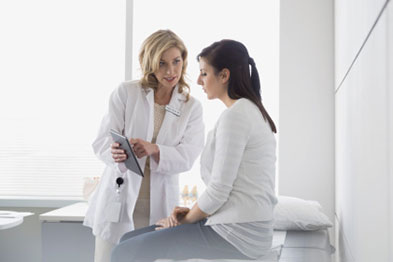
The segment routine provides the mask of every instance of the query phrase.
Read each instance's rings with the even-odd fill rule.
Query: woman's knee
[[[111,262],[128,262],[135,261],[135,259],[134,259],[138,254],[138,250],[140,250],[142,242],[138,241],[133,240],[135,239],[131,239],[128,241],[123,241],[113,248],[111,256]]]
[[[156,226],[154,225],[147,227],[131,231],[126,233],[121,237],[120,242],[120,243],[128,239],[144,234],[150,232],[155,231]]]
[[[121,237],[120,242],[120,243],[132,237],[133,236],[132,232],[133,234],[133,231],[131,231],[126,233]]]
[[[145,232],[145,233],[131,236],[130,238],[126,239],[128,233],[124,236],[124,240],[115,247],[112,252],[112,262],[118,262],[145,261],[147,258],[148,260],[159,254],[162,255],[167,252],[168,252],[167,247],[173,242],[164,231]]]

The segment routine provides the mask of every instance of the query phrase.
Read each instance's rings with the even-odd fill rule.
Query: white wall
[[[336,81],[336,88],[343,79],[350,66],[354,60],[356,55],[364,42],[382,7],[386,0],[335,0],[335,38],[337,39],[335,49],[335,57],[336,61],[335,65]]]
[[[388,218],[389,223],[388,227],[389,233],[389,261],[393,261],[393,134],[393,82],[393,48],[388,48],[387,53],[387,92],[388,106],[387,110],[388,128],[388,139],[387,144],[389,145],[389,149],[387,153],[388,157],[388,169],[389,191],[389,207],[389,220]],[[393,5],[391,0],[389,6],[387,13],[387,24],[389,25],[387,29],[387,47],[393,47]]]
[[[280,122],[279,131],[279,194],[292,196],[319,201],[330,219],[334,222],[334,63],[333,0],[282,0],[280,6],[280,101],[279,116]]]
[[[393,7],[388,5],[384,10],[387,0],[336,0],[335,4],[336,12],[336,92],[335,96],[336,106],[336,207],[337,247],[340,261],[350,262],[393,261],[392,222],[392,198],[393,194],[392,167],[392,148],[393,102],[391,78],[392,72],[392,53]],[[380,13],[380,20],[375,24]]]

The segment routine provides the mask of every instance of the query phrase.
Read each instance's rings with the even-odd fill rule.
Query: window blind
[[[22,196],[78,198],[82,196],[83,177],[101,176],[104,166],[94,155],[91,145],[96,135],[101,120],[106,111],[110,93],[124,79],[126,18],[125,0],[114,1],[106,0],[39,0],[33,1],[24,0],[20,1],[0,1],[0,31],[2,35],[0,48],[0,196]]]

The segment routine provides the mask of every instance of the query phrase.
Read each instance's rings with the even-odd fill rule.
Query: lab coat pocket
[[[106,216],[106,221],[116,223],[120,222],[121,204],[120,202],[109,202],[106,207],[105,218]]]

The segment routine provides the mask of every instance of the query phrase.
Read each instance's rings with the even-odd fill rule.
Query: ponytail
[[[260,90],[260,83],[259,74],[256,68],[255,62],[254,62],[253,58],[249,57],[248,60],[249,65],[250,63],[251,69],[251,77],[252,87],[254,91],[257,95],[259,97],[261,97]]]
[[[269,124],[273,133],[277,133],[277,130],[273,120],[271,118],[265,109],[262,103],[262,99],[260,91],[261,90],[260,85],[260,81],[259,74],[254,61],[253,58],[249,57],[248,60],[249,65],[250,63],[251,69],[251,74],[250,78],[251,78],[252,89],[255,96],[256,97],[250,97],[251,100],[257,105],[261,112],[263,117]]]

